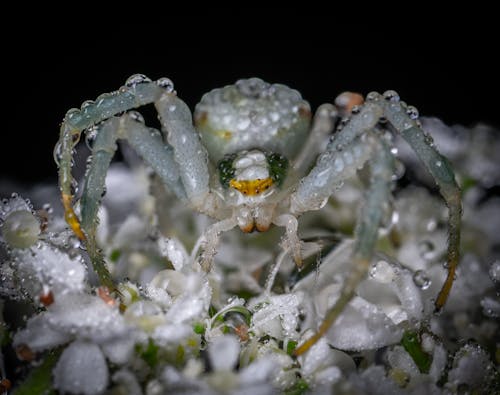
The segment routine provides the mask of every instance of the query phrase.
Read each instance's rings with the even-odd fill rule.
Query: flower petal
[[[108,368],[103,353],[97,345],[83,341],[75,341],[68,347],[63,352],[53,372],[54,376],[54,386],[62,393],[66,393],[90,395],[100,394],[105,390],[108,384],[109,376]]]

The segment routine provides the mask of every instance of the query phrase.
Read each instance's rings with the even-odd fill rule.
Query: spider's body
[[[356,226],[352,273],[344,285],[338,300],[328,312],[316,335],[298,349],[297,354],[306,351],[331,325],[352,297],[356,287],[367,272],[381,223],[387,212],[394,169],[394,159],[391,153],[392,139],[388,136],[387,127],[378,123],[382,117],[409,143],[434,178],[449,208],[448,277],[436,301],[436,309],[444,305],[452,284],[458,257],[460,214],[460,194],[447,160],[436,151],[427,135],[420,127],[417,110],[401,102],[395,91],[387,91],[383,96],[373,92],[368,95],[365,103],[350,110],[345,99],[357,95],[343,94],[337,98],[337,107],[327,104],[321,106],[312,120],[309,104],[294,90],[279,84],[271,85],[257,78],[239,81],[232,85],[207,93],[196,107],[194,125],[188,107],[177,96],[169,79],[161,79],[154,82],[141,75],[135,75],[117,92],[100,96],[96,102],[86,102],[81,110],[69,110],[61,127],[61,137],[55,151],[58,163],[62,198],[68,223],[85,243],[95,268],[104,284],[113,285],[95,242],[97,212],[103,192],[106,172],[116,148],[116,139],[125,139],[152,168],[171,192],[197,210],[218,220],[204,233],[204,248],[200,260],[201,266],[208,270],[215,254],[220,233],[239,226],[244,232],[265,231],[273,224],[286,228],[283,247],[300,265],[301,257],[301,243],[297,235],[297,217],[304,212],[321,208],[337,187],[367,164],[371,173],[369,189]],[[81,200],[81,220],[72,209],[71,174],[72,151],[83,130],[94,129],[100,122],[92,149],[92,157]],[[144,125],[141,115],[130,110],[153,102],[158,110],[164,136]],[[327,135],[331,133],[338,113],[351,116],[341,122],[342,129],[331,138],[324,152],[319,152]]]
[[[209,160],[217,170],[219,185],[212,186],[212,190],[217,192],[226,206],[232,210],[240,228],[245,232],[267,230],[280,210],[279,204],[283,199],[283,193],[289,186],[294,170],[289,164],[294,160],[308,137],[311,120],[310,105],[303,100],[298,92],[280,84],[271,85],[261,80],[255,78],[247,80],[240,80],[236,84],[217,89],[205,94],[195,110],[194,123],[202,142],[208,153]]]

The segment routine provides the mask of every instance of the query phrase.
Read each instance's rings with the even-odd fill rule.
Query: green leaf
[[[116,249],[112,251],[110,255],[110,260],[113,262],[117,262],[121,255],[121,251],[118,249]]]
[[[37,367],[33,369],[22,383],[13,390],[12,395],[24,395],[45,394],[47,395],[56,394],[52,387],[52,371],[59,357],[61,352],[57,351],[47,355],[43,362]]]
[[[159,347],[155,344],[153,340],[149,339],[147,346],[144,349],[143,346],[139,346],[138,352],[141,357],[151,368],[155,368],[157,366],[158,362],[158,355]]]
[[[205,333],[205,325],[201,323],[195,323],[193,327],[194,332],[201,335]]]
[[[419,335],[416,332],[406,331],[403,336],[401,343],[405,349],[415,362],[421,373],[428,373],[432,362],[432,357],[423,350],[421,344]]]
[[[290,340],[287,344],[287,353],[288,355],[292,355],[296,348],[298,342]]]
[[[308,391],[309,387],[307,383],[304,379],[299,379],[293,386],[286,390],[284,392],[285,395],[300,395],[304,394]]]

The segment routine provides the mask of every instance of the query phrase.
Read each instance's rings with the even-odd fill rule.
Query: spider
[[[390,202],[392,178],[395,171],[390,131],[400,134],[413,149],[434,179],[449,210],[449,237],[447,253],[447,278],[435,301],[436,310],[442,309],[452,285],[458,260],[461,210],[460,191],[449,163],[435,148],[430,137],[421,127],[416,109],[400,100],[397,92],[369,93],[363,102],[362,96],[346,92],[336,99],[335,104],[320,105],[313,118],[309,105],[298,92],[284,85],[267,83],[258,78],[242,79],[231,85],[211,91],[203,96],[194,113],[194,124],[189,108],[177,95],[170,80],[162,78],[154,82],[143,75],[132,75],[118,91],[99,96],[95,102],[86,101],[81,108],[68,111],[61,126],[60,139],[55,148],[55,157],[59,167],[59,178],[66,221],[85,245],[94,267],[104,285],[113,288],[113,283],[96,244],[97,213],[104,190],[106,172],[117,147],[117,139],[125,139],[153,170],[171,192],[194,209],[218,220],[204,232],[204,245],[200,263],[207,271],[215,254],[220,234],[238,226],[245,232],[266,231],[272,224],[286,228],[282,246],[293,258],[297,264],[301,265],[301,242],[297,234],[298,218],[302,213],[322,208],[328,199],[344,181],[366,165],[370,175],[368,190],[355,229],[355,241],[352,259],[353,269],[344,285],[339,298],[319,326],[316,334],[296,349],[295,355],[303,354],[327,331],[353,296],[356,287],[366,274],[373,254],[378,232]],[[80,202],[81,218],[74,212],[71,171],[73,150],[84,130],[96,136]],[[161,132],[146,126],[140,114],[130,110],[152,103],[156,106],[162,128]],[[342,115],[338,129],[330,138],[324,152],[320,152],[322,144]],[[359,104],[350,109],[351,101]]]

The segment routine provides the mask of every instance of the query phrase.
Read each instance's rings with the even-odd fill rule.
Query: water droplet
[[[390,263],[384,260],[380,260],[373,264],[369,271],[369,276],[377,282],[387,284],[394,280],[395,273],[394,269]]]
[[[442,161],[439,161],[439,160],[435,162],[435,164],[437,167],[441,167],[442,165]]]
[[[393,155],[397,155],[398,153],[398,148],[394,147],[392,147],[390,151]]]
[[[126,87],[133,88],[138,85],[143,83],[147,83],[151,82],[151,79],[150,79],[146,76],[142,74],[135,74],[131,76],[126,80],[125,85]]]
[[[421,270],[417,270],[414,274],[413,276],[413,280],[415,284],[416,285],[423,290],[424,290],[428,289],[431,284],[431,281],[429,277],[425,271]]]
[[[429,240],[424,240],[419,243],[418,248],[420,256],[424,259],[428,261],[433,259],[435,256],[435,247],[433,243]]]
[[[334,170],[338,172],[342,171],[344,168],[344,163],[342,159],[338,158],[337,157],[334,161],[333,166]]]
[[[376,92],[370,92],[366,97],[366,101],[374,101],[378,100],[379,94]]]
[[[76,108],[71,108],[73,109],[68,110],[65,115],[65,120],[71,121],[73,119],[81,114],[81,112],[80,110]]]
[[[92,100],[87,100],[83,102],[81,106],[81,111],[83,111],[87,109],[89,107],[94,105],[96,103]]]
[[[69,237],[68,242],[69,246],[76,249],[80,247],[81,243],[79,239],[74,235],[73,235]]]
[[[497,260],[492,263],[492,264],[489,271],[489,274],[491,278],[494,282],[500,283],[500,261],[498,260]]]
[[[437,227],[437,223],[436,219],[432,218],[427,222],[426,226],[426,230],[430,232],[434,231]]]
[[[53,213],[53,209],[50,203],[45,203],[44,205],[43,203],[42,209],[46,211],[46,212],[50,214]]]
[[[62,155],[62,146],[61,142],[58,142],[55,146],[53,152],[53,157],[55,162],[58,167],[60,166],[60,162]]]
[[[407,114],[412,120],[416,120],[419,116],[419,113],[416,107],[412,106],[408,106],[406,110]]]
[[[175,92],[174,91],[174,85],[172,81],[168,78],[164,77],[157,80],[156,83],[158,86],[164,89],[169,93]]]
[[[133,121],[144,124],[144,118],[140,112],[135,111],[132,111],[128,112],[128,114]]]
[[[357,114],[361,111],[362,107],[361,105],[356,105],[352,107],[351,112],[353,114]]]
[[[71,182],[70,187],[70,191],[71,195],[75,196],[78,192],[78,182],[74,179],[72,179]]]
[[[176,105],[170,105],[168,108],[168,109],[170,112],[174,112],[176,109]]]
[[[79,256],[79,252],[78,249],[72,248],[68,250],[68,255],[70,259],[74,259],[78,257]]]
[[[489,317],[494,318],[500,317],[500,302],[499,300],[489,296],[485,296],[480,302],[484,314]]]
[[[399,102],[400,98],[399,94],[396,91],[392,90],[388,90],[383,93],[383,95],[384,99],[390,101],[395,102]]]
[[[91,150],[92,150],[92,145],[98,133],[99,127],[95,125],[86,130],[85,139],[86,146]]]
[[[426,133],[424,135],[424,139],[426,143],[432,147],[434,146],[434,142],[433,138],[430,134]]]
[[[402,161],[396,159],[395,161],[394,172],[392,176],[392,180],[395,181],[401,179],[405,173],[406,169],[405,166]]]

